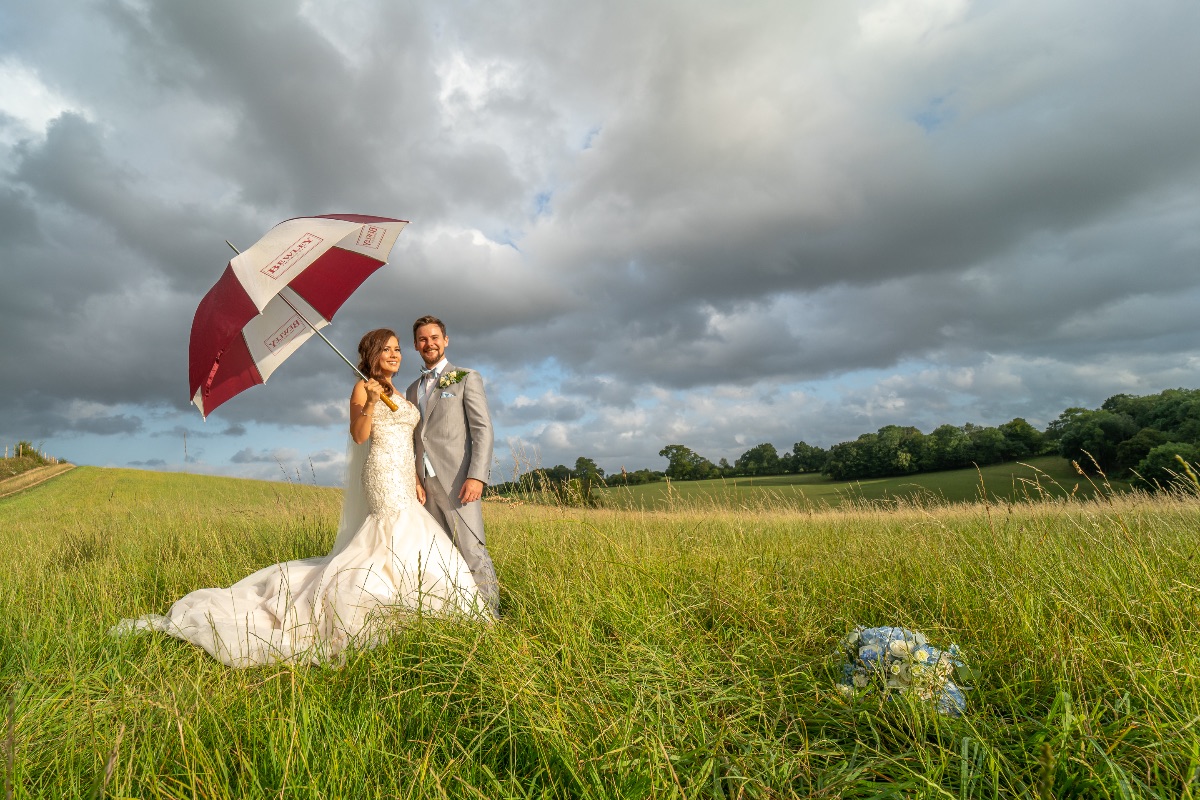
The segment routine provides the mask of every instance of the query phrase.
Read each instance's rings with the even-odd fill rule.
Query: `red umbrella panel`
[[[243,390],[262,383],[317,330],[326,326],[343,303],[372,273],[385,263],[395,242],[407,221],[364,215],[327,215],[292,219],[279,224],[257,242],[231,260],[215,286],[202,298],[193,320],[189,352],[189,376],[192,401],[205,416]]]

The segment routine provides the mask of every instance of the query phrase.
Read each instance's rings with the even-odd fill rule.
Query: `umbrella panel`
[[[237,278],[257,308],[262,310],[282,287],[300,282],[308,272],[330,259],[340,264],[356,256],[380,266],[384,263],[399,234],[407,224],[402,221],[377,218],[372,222],[360,222],[357,218],[309,217],[285,221],[276,226],[257,242],[229,262]],[[309,280],[306,285],[324,292],[324,287]],[[325,276],[336,274],[325,270]]]
[[[193,401],[205,415],[231,397],[251,386],[264,383],[283,362],[315,333],[305,320],[309,321],[318,329],[328,326],[329,321],[288,287],[268,303],[262,313],[251,319],[221,355],[193,397]]]
[[[331,320],[336,312],[359,286],[384,263],[375,258],[337,247],[331,249],[318,261],[298,276],[289,284],[289,288],[302,297],[327,320]],[[314,319],[306,314],[309,320]]]

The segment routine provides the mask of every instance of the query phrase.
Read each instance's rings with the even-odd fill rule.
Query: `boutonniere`
[[[445,388],[462,381],[467,376],[468,372],[460,369],[449,373],[443,374],[439,379],[437,384],[439,388]]]

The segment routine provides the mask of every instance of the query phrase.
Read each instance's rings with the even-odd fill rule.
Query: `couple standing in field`
[[[356,382],[350,398],[350,438],[342,517],[334,545],[328,555],[270,565],[226,588],[198,589],[174,603],[167,616],[151,615],[121,621],[114,634],[155,629],[199,646],[230,667],[246,667],[277,662],[336,663],[350,646],[369,647],[386,640],[388,623],[401,614],[426,614],[495,620],[498,616],[498,584],[485,540],[480,499],[491,469],[493,433],[480,374],[450,365],[445,353],[449,342],[443,322],[427,315],[413,324],[414,345],[425,365],[399,402],[393,381],[402,359],[398,336],[388,328],[369,331],[359,343],[359,370],[368,380]]]
[[[412,436],[418,482],[415,488],[419,500],[450,537],[469,567],[481,594],[493,613],[498,612],[498,586],[491,558],[486,548],[481,498],[489,477],[493,451],[493,433],[481,376],[473,370],[460,369],[449,363],[445,353],[449,342],[443,322],[434,316],[423,316],[413,323],[414,347],[424,362],[420,377],[408,386],[405,396],[409,404],[419,410],[420,417]],[[377,374],[362,370],[371,380],[357,383],[351,398],[351,436],[359,445],[368,438],[361,431],[370,425],[374,415],[365,406],[376,403],[385,392],[389,395],[395,390],[390,381],[399,365],[399,352],[394,360],[364,357],[364,343],[379,348],[381,356],[389,345],[400,346],[391,330],[382,329],[366,333],[360,346],[360,369],[367,363],[377,368]],[[347,474],[348,482],[356,476]]]

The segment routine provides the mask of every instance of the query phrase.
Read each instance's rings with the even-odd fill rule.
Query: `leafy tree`
[[[780,474],[780,460],[775,447],[769,443],[762,443],[747,451],[735,461],[734,466],[738,473],[746,475],[763,475]]]
[[[580,456],[577,460],[575,466],[576,477],[581,477],[583,473],[587,473],[596,477],[603,478],[606,472],[596,464],[593,459]]]
[[[1200,470],[1200,446],[1189,443],[1170,442],[1155,446],[1137,466],[1136,471],[1141,477],[1153,486],[1168,486],[1185,473],[1184,466],[1179,462],[1180,457],[1189,464],[1194,471]]]
[[[1100,409],[1126,415],[1133,419],[1139,428],[1152,428],[1170,435],[1172,441],[1195,441],[1196,435],[1200,433],[1200,389],[1166,389],[1155,396],[1135,396],[1124,394],[1115,395],[1107,399]]]
[[[621,472],[612,474],[606,477],[606,483],[611,486],[616,485],[640,485],[662,480],[663,474],[645,468],[630,472],[627,471],[622,468]]]
[[[691,477],[692,469],[692,460],[695,454],[691,449],[683,445],[673,444],[667,446],[660,450],[659,455],[668,459],[668,466],[665,473],[668,478],[675,480],[684,480]]]
[[[1044,437],[1041,433],[1023,418],[1018,417],[997,427],[1005,439],[1002,448],[1002,459],[1006,461],[1022,459],[1040,454],[1042,450]]]
[[[663,480],[664,473],[645,468],[629,473],[632,483],[643,484],[657,482]]]
[[[1090,413],[1089,410],[1079,407],[1069,407],[1062,412],[1058,418],[1049,423],[1044,434],[1045,439],[1058,447],[1060,441],[1064,430],[1084,414]]]
[[[1138,429],[1135,422],[1129,415],[1105,410],[1090,411],[1079,409],[1068,409],[1056,422],[1063,421],[1059,431],[1058,446],[1061,455],[1076,462],[1084,471],[1091,471],[1096,468],[1107,473],[1116,470],[1117,446],[1123,441],[1134,436]]]
[[[1200,389],[1170,389],[1151,396],[1115,395],[1106,400],[1098,413],[1112,414],[1132,420],[1134,430],[1105,431],[1115,449],[1113,464],[1116,470],[1123,471],[1133,468],[1155,448],[1168,443],[1200,444]]]
[[[712,463],[709,459],[697,455],[697,459],[694,463],[693,470],[694,479],[699,480],[720,477],[720,472],[717,466]]]
[[[1156,401],[1151,406],[1150,417],[1144,424],[1169,434],[1173,441],[1194,443],[1200,440],[1200,389],[1173,389],[1167,390],[1152,398]]]
[[[548,469],[539,470],[544,481],[548,483],[564,483],[571,478],[571,470],[564,465],[560,464]]]
[[[926,471],[936,471],[962,468],[970,465],[973,456],[970,437],[964,429],[953,425],[946,424],[939,427],[926,437],[925,448],[925,456],[922,467]]]
[[[686,446],[675,444],[664,447],[658,454],[668,459],[669,464],[665,473],[667,477],[676,480],[693,480],[713,477],[718,469],[712,462],[696,453]]]
[[[924,436],[917,428],[890,425],[881,428],[870,442],[866,458],[869,466],[869,474],[861,477],[891,476],[908,474],[920,470],[920,460],[924,450]]]
[[[590,497],[591,492],[594,485],[603,483],[604,472],[592,459],[581,456],[576,460],[573,477],[581,482],[581,490],[585,497]]]
[[[1118,444],[1116,449],[1115,468],[1121,472],[1134,469],[1156,447],[1169,442],[1169,436],[1161,431],[1151,428],[1144,428],[1132,437]]]
[[[789,471],[797,473],[808,472],[819,472],[823,470],[827,453],[823,448],[812,446],[802,441],[794,444],[789,459]]]
[[[998,428],[990,427],[975,427],[970,434],[972,463],[980,466],[999,463],[1005,460],[1004,456],[1006,441],[1004,434]]]
[[[868,449],[875,435],[871,434],[863,434],[857,441],[837,443],[829,449],[825,463],[824,472],[836,480],[850,480],[865,477],[869,474]]]

